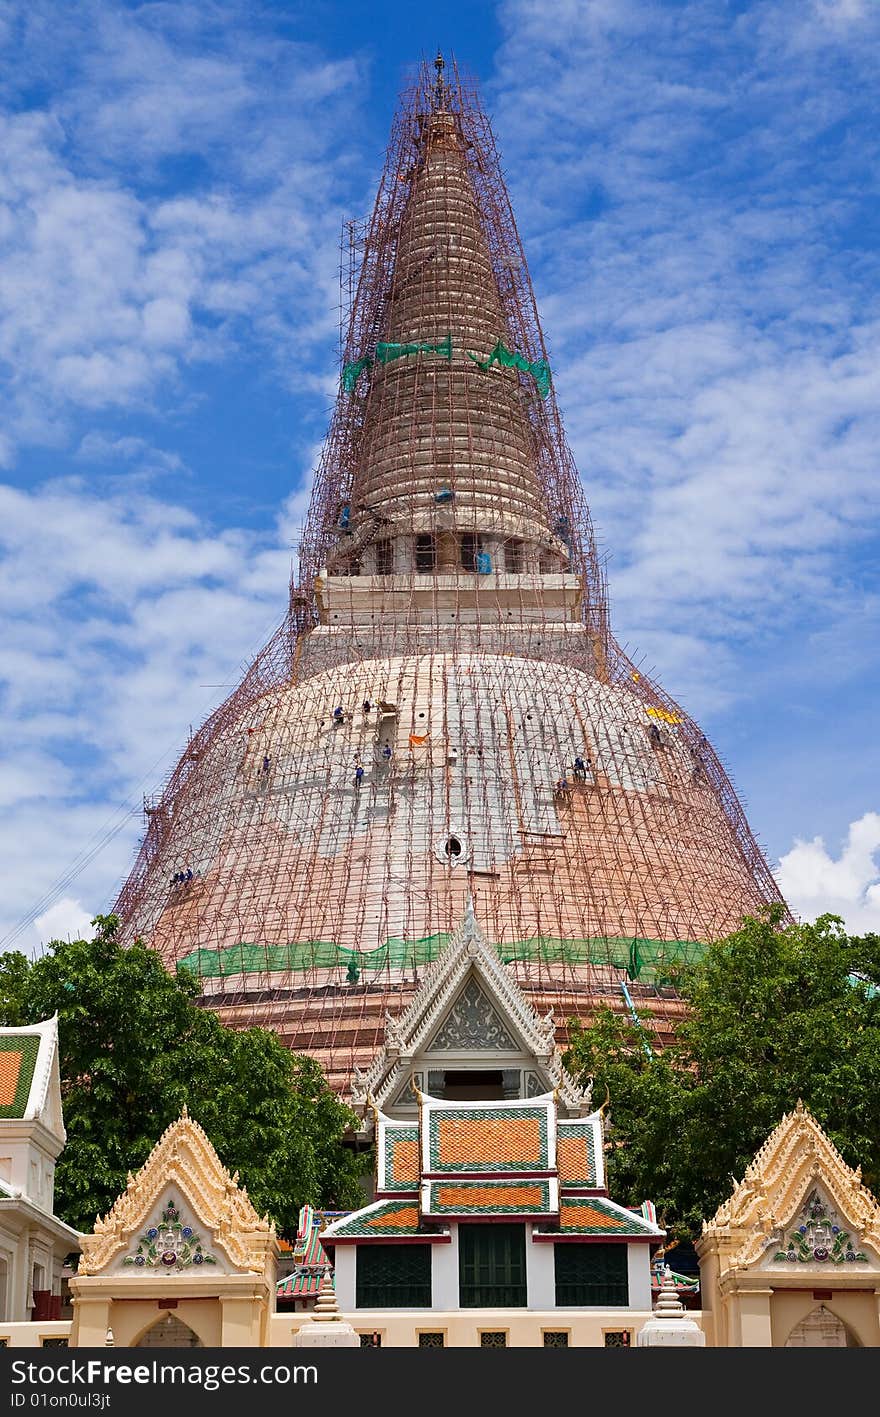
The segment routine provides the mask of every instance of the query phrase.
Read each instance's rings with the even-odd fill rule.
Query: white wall
[[[644,1243],[628,1244],[628,1263],[629,1307],[639,1310],[650,1310],[652,1306],[651,1287],[650,1245]]]
[[[548,1310],[555,1307],[555,1283],[554,1244],[545,1242],[533,1243],[531,1236],[533,1227],[529,1225],[527,1229],[526,1244],[527,1293],[529,1310]]]
[[[335,1248],[335,1261],[334,1265],[335,1285],[338,1306],[341,1312],[351,1313],[355,1311],[355,1272],[356,1246],[340,1245]]]
[[[534,1243],[531,1237],[532,1226],[526,1224],[526,1266],[528,1310],[546,1312],[555,1309],[555,1277],[554,1246],[550,1243]],[[432,1244],[432,1312],[451,1312],[459,1309],[459,1263],[458,1224],[451,1223],[451,1244]],[[650,1247],[640,1243],[627,1245],[629,1308],[641,1311],[651,1311],[651,1295]],[[356,1281],[356,1246],[336,1246],[336,1289],[340,1311],[355,1313]]]
[[[432,1246],[432,1306],[434,1310],[442,1311],[455,1310],[459,1308],[459,1266],[458,1225],[454,1224],[450,1226],[452,1239],[450,1244],[436,1244]]]

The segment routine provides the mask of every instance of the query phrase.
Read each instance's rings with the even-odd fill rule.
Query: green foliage
[[[781,909],[771,905],[760,918],[745,918],[741,929],[708,949],[702,962],[678,969],[675,981],[690,1008],[671,1048],[648,1055],[643,1031],[605,1008],[590,1028],[573,1027],[568,1066],[578,1075],[593,1074],[597,1097],[610,1093],[609,1185],[616,1198],[634,1205],[650,1195],[671,1234],[681,1238],[698,1236],[701,1219],[712,1215],[780,1118],[802,1098],[851,1166],[861,1164],[866,1183],[875,1189],[880,1181],[880,1110],[876,1105],[876,1080],[880,1074],[880,993],[871,984],[880,980],[880,938],[849,938],[837,916],[822,916],[814,923],[780,927]]]
[[[64,1115],[68,1138],[56,1171],[56,1210],[66,1221],[80,1229],[90,1229],[97,1213],[105,1213],[125,1185],[127,1172],[141,1166],[164,1129],[187,1107],[206,1132],[228,1169],[236,1170],[260,1214],[267,1212],[283,1233],[295,1234],[299,1205],[307,1201],[332,1208],[358,1205],[364,1198],[357,1179],[362,1164],[342,1142],[343,1132],[356,1119],[331,1091],[316,1061],[290,1054],[273,1033],[260,1029],[237,1031],[224,1027],[213,1013],[196,1005],[198,982],[185,970],[171,977],[156,954],[139,944],[124,949],[118,941],[118,919],[97,917],[92,941],[53,942],[45,956],[32,964],[19,954],[0,956],[0,1016],[4,1023],[36,1022],[58,1012]]]
[[[30,968],[30,962],[24,954],[16,951],[0,955],[0,1017],[7,1026],[17,1027],[29,1022],[23,1015],[22,1002],[26,981]]]

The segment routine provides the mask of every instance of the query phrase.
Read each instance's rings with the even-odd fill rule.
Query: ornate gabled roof
[[[603,1144],[603,1126],[601,1114],[597,1112],[586,1118],[571,1120],[559,1120],[557,1124],[557,1161],[560,1183],[564,1188],[585,1189],[605,1189],[605,1174]]]
[[[424,1175],[460,1176],[466,1174],[547,1172],[556,1168],[556,1105],[552,1094],[526,1101],[472,1102],[451,1103],[422,1095],[421,1100],[421,1168]]]
[[[535,1238],[662,1240],[664,1233],[653,1219],[614,1204],[600,1193],[605,1178],[602,1163],[602,1116],[597,1112],[584,1119],[559,1121],[555,1093],[525,1100],[452,1102],[419,1093],[418,1123],[396,1121],[374,1108],[377,1152],[377,1201],[332,1225],[321,1238],[331,1244],[373,1238],[437,1238],[437,1223],[478,1218],[489,1221],[505,1218],[543,1221],[547,1229],[535,1230]]]
[[[185,1199],[202,1225],[211,1229],[213,1247],[219,1246],[235,1268],[263,1274],[275,1247],[275,1229],[267,1218],[260,1218],[243,1187],[238,1185],[238,1174],[229,1175],[204,1131],[188,1114],[185,1106],[181,1117],[167,1128],[137,1175],[129,1175],[127,1186],[105,1218],[97,1217],[93,1234],[82,1237],[82,1254],[78,1268],[78,1275],[96,1275],[132,1246],[158,1204],[171,1187]]]
[[[352,1088],[352,1106],[363,1115],[370,1100],[380,1107],[392,1104],[409,1081],[414,1056],[429,1051],[432,1041],[441,1036],[458,997],[471,979],[477,982],[493,1014],[488,1026],[502,1035],[496,1046],[502,1050],[513,1045],[530,1054],[567,1111],[583,1115],[590,1107],[590,1094],[579,1089],[562,1064],[556,1044],[552,1012],[541,1018],[530,1004],[486,938],[475,917],[473,901],[469,895],[462,923],[450,942],[424,974],[420,986],[407,1009],[397,1019],[386,1013],[385,1043],[366,1074],[356,1070]]]
[[[657,1241],[664,1239],[666,1232],[654,1223],[605,1197],[567,1195],[563,1193],[560,1200],[559,1223],[557,1228],[537,1228],[533,1237],[537,1240],[551,1241],[568,1238],[594,1237]]]
[[[377,1112],[376,1143],[376,1188],[379,1193],[417,1192],[419,1185],[419,1123],[395,1121]]]
[[[819,1185],[837,1209],[842,1223],[880,1256],[880,1205],[861,1179],[861,1170],[850,1168],[817,1121],[799,1099],[795,1110],[786,1114],[761,1147],[731,1195],[704,1226],[697,1248],[702,1255],[709,1247],[718,1250],[720,1274],[749,1267],[759,1259],[775,1239],[777,1251],[784,1230],[792,1224]]]
[[[294,1272],[283,1277],[276,1283],[276,1297],[287,1299],[308,1298],[317,1296],[323,1280],[330,1270],[330,1262],[321,1244],[320,1235],[324,1219],[323,1214],[307,1203],[300,1208],[297,1234],[293,1252],[296,1267]]]
[[[321,1238],[325,1248],[332,1248],[340,1240],[397,1240],[417,1238],[426,1241],[448,1241],[450,1237],[448,1230],[434,1228],[430,1230],[420,1229],[420,1212],[417,1199],[411,1200],[384,1200],[373,1203],[335,1222],[324,1231]]]
[[[67,1137],[62,1121],[58,1057],[58,1013],[49,1019],[34,1025],[0,1028],[0,1119],[11,1119],[27,1121],[38,1120],[63,1141]]]
[[[559,1210],[558,1180],[551,1178],[448,1179],[423,1182],[420,1195],[421,1213],[427,1219],[481,1217],[502,1218],[555,1217]]]

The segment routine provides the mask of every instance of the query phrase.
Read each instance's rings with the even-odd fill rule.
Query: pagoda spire
[[[445,108],[448,98],[448,90],[442,75],[445,68],[445,60],[439,47],[434,63],[434,68],[436,72],[436,79],[434,87],[434,112]]]
[[[433,537],[434,564],[439,573],[505,568],[504,543],[515,541],[515,569],[562,571],[568,568],[568,547],[554,535],[555,522],[539,477],[536,437],[528,408],[546,396],[549,372],[519,354],[504,304],[490,242],[490,215],[484,210],[473,180],[485,157],[464,131],[452,86],[444,79],[445,59],[438,51],[435,82],[426,82],[412,116],[409,166],[398,175],[408,192],[397,226],[375,345],[359,351],[352,381],[360,425],[348,518],[336,552],[352,557],[378,518],[391,526],[382,534],[395,539],[394,569],[413,569],[414,537]]]

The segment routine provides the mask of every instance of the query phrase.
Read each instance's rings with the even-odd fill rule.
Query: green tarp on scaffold
[[[442,932],[413,940],[391,938],[373,951],[357,952],[327,941],[310,941],[278,945],[240,943],[221,948],[196,950],[181,960],[178,965],[206,979],[255,973],[303,972],[315,969],[348,969],[352,961],[361,973],[421,967],[433,962],[453,936]],[[538,937],[501,945],[498,951],[504,963],[530,963],[580,965],[607,965],[625,970],[630,978],[652,983],[658,973],[673,965],[695,963],[701,958],[706,946],[695,941],[662,941],[624,937],[602,937],[575,940],[551,937]]]

